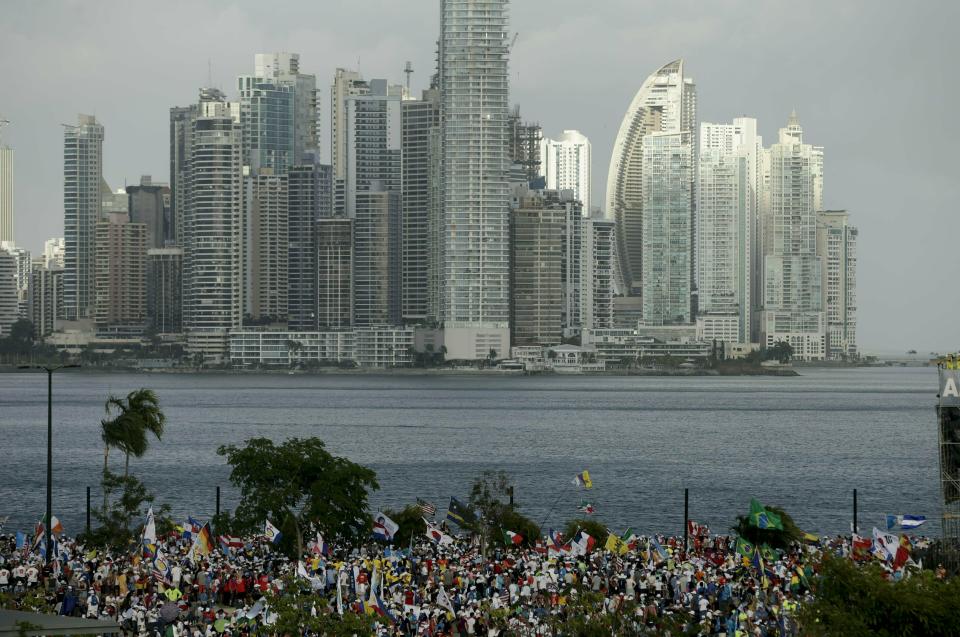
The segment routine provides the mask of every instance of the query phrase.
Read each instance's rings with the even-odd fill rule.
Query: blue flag
[[[16,549],[21,550],[25,548],[27,539],[26,538],[26,534],[19,530],[16,534]]]

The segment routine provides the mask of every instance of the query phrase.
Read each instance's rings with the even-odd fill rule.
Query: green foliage
[[[291,438],[279,445],[266,438],[252,438],[240,447],[232,445],[222,446],[217,451],[231,467],[230,482],[240,490],[241,500],[232,517],[231,530],[238,533],[258,533],[262,531],[265,519],[269,519],[283,530],[289,517],[294,534],[286,538],[288,542],[297,541],[296,547],[299,552],[303,545],[302,535],[311,520],[316,524],[325,537],[340,545],[356,546],[368,539],[372,523],[368,510],[368,492],[380,488],[374,471],[343,458],[331,455],[319,438]]]
[[[160,408],[158,396],[151,390],[142,388],[131,392],[125,398],[109,397],[105,405],[105,410],[108,416],[116,414],[113,418],[108,418],[101,421],[101,438],[105,446],[104,472],[108,470],[108,457],[110,448],[118,449],[125,454],[125,475],[129,474],[129,456],[142,457],[149,448],[148,433],[154,435],[159,441],[162,437],[166,421],[165,416]]]
[[[765,351],[765,358],[768,360],[777,360],[783,364],[789,363],[794,353],[794,351],[791,345],[785,341],[777,341],[773,346]]]
[[[960,635],[960,579],[937,580],[930,572],[918,572],[899,582],[888,581],[880,567],[875,565],[859,568],[850,561],[832,556],[827,553],[821,563],[820,577],[814,581],[815,600],[801,608],[800,621],[805,635],[815,636],[840,635],[854,637],[871,635],[882,636]]]
[[[779,515],[783,526],[783,530],[775,529],[761,529],[752,525],[748,515],[737,516],[737,523],[730,529],[736,534],[742,537],[756,546],[766,543],[773,548],[787,549],[792,543],[801,541],[804,534],[795,523],[790,515],[777,506],[764,505],[767,510]]]
[[[524,538],[524,545],[532,546],[539,537],[540,531],[538,525],[510,506],[509,498],[513,488],[512,479],[507,473],[502,471],[496,472],[487,470],[475,478],[471,488],[468,502],[477,515],[476,521],[468,527],[471,531],[480,533],[495,545],[503,545],[503,531],[513,531],[521,534]]]
[[[549,616],[548,622],[552,634],[561,635],[575,635],[579,637],[607,637],[614,635],[629,637],[647,634],[643,628],[634,623],[636,604],[630,601],[617,613],[606,613],[603,609],[605,600],[603,595],[584,589],[579,589],[568,594],[568,603],[561,614]]]
[[[416,505],[407,505],[404,509],[397,511],[388,509],[384,511],[387,516],[400,526],[396,534],[394,540],[395,545],[401,547],[408,546],[412,538],[422,538],[426,530],[426,525],[423,519],[423,511]]]
[[[499,524],[501,531],[512,531],[520,534],[523,538],[521,546],[533,547],[540,537],[540,528],[537,523],[517,511],[507,508],[502,514],[499,520]],[[495,545],[506,545],[506,541],[502,532],[495,532],[491,530],[490,537]]]
[[[269,608],[276,616],[276,622],[271,628],[270,634],[283,635],[300,635],[307,633],[335,637],[365,637],[374,635],[375,618],[346,611],[342,617],[328,606],[326,600],[313,594],[309,591],[301,588],[302,583],[288,578],[284,584],[283,593],[269,597]],[[315,605],[317,612],[315,617],[311,611]]]
[[[119,550],[125,550],[138,538],[149,507],[156,499],[135,476],[124,476],[107,471],[103,475],[101,484],[108,504],[102,508],[94,508],[92,514],[98,525],[80,537],[83,542],[94,546],[107,547]],[[169,516],[170,509],[167,504],[154,511],[159,534],[172,529],[173,523]]]
[[[602,547],[609,534],[607,527],[596,519],[585,519],[582,518],[570,520],[563,529],[564,538],[571,539],[575,536],[578,531],[582,530],[596,540],[598,547]]]

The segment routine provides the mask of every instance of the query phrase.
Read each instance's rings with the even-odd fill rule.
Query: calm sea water
[[[83,530],[86,485],[92,485],[95,504],[102,457],[99,429],[105,397],[145,386],[156,390],[169,421],[166,436],[130,467],[180,516],[210,517],[215,507],[215,486],[222,486],[224,509],[236,503],[227,468],[215,451],[218,446],[255,437],[320,436],[332,452],[376,469],[382,489],[372,497],[373,506],[397,506],[424,497],[443,509],[451,495],[466,497],[471,479],[485,469],[506,470],[516,479],[516,499],[525,513],[551,527],[571,518],[584,495],[597,506],[597,518],[615,528],[679,533],[682,529],[684,488],[690,488],[690,518],[725,531],[753,498],[785,507],[806,530],[823,533],[849,532],[853,488],[859,489],[861,526],[882,525],[886,513],[922,514],[930,518],[928,533],[939,533],[937,496],[936,371],[931,369],[885,368],[845,370],[807,370],[795,378],[712,378],[417,376],[162,375],[61,372],[54,379],[54,510],[71,533]],[[10,515],[6,530],[27,529],[42,515],[45,495],[46,375],[0,373],[0,516]],[[573,474],[589,468],[596,487],[586,494],[572,485]]]

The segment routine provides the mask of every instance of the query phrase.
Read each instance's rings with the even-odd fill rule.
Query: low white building
[[[414,345],[414,327],[367,327],[350,330],[315,332],[302,332],[255,330],[234,331],[230,335],[230,357],[232,366],[236,368],[253,367],[289,367],[315,363],[331,365],[352,362],[361,367],[376,368],[403,367],[410,365],[412,358],[410,352]]]
[[[711,343],[687,337],[674,338],[666,340],[662,340],[636,329],[624,328],[583,330],[581,341],[584,346],[590,346],[596,350],[597,359],[605,361],[629,359],[636,360],[663,358],[667,356],[686,359],[705,359],[711,355],[713,347]]]

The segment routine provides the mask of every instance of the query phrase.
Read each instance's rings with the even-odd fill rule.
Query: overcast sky
[[[665,63],[682,56],[697,85],[700,121],[727,121],[738,114],[757,117],[767,145],[795,107],[809,143],[825,146],[825,205],[849,210],[859,231],[859,341],[864,351],[960,350],[960,129],[957,124],[960,2],[903,3],[872,0],[743,1],[733,0],[513,0],[511,29],[520,33],[511,58],[511,97],[527,119],[540,121],[548,137],[566,128],[580,129],[593,143],[594,205],[601,205],[612,144],[626,107],[646,76]],[[302,71],[318,75],[325,123],[329,115],[328,89],[335,67],[359,68],[364,75],[400,81],[405,60],[413,62],[412,88],[417,92],[430,81],[439,21],[439,0],[305,0],[232,2],[99,0],[5,0],[0,21],[0,116],[12,120],[2,137],[14,150],[14,237],[27,248],[38,252],[46,238],[62,235],[62,123],[74,123],[78,112],[94,114],[106,128],[104,176],[114,189],[147,173],[164,182],[168,177],[168,107],[189,104],[209,78],[234,98],[235,76],[252,71],[255,52],[299,51]],[[329,146],[329,123],[323,130],[323,145]]]

